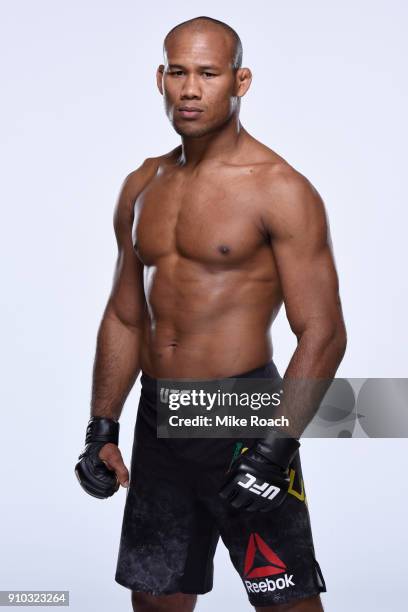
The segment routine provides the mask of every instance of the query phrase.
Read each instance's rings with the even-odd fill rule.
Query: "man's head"
[[[157,73],[157,84],[164,97],[166,112],[176,132],[183,136],[198,137],[208,134],[222,127],[239,109],[239,100],[248,90],[251,80],[251,73],[249,69],[241,67],[242,59],[242,45],[238,34],[228,25],[220,21],[207,17],[197,17],[176,26],[168,33],[164,41],[164,65],[159,66]]]

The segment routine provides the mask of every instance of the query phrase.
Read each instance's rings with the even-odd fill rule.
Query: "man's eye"
[[[170,71],[169,74],[175,76],[179,76],[183,75],[183,71],[179,70],[177,71]]]
[[[204,76],[209,78],[217,76],[213,73],[207,72],[202,73],[204,74]]]

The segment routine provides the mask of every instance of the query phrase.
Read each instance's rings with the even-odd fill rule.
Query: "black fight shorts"
[[[264,606],[291,602],[326,591],[324,579],[315,555],[299,452],[290,466],[290,487],[288,496],[280,507],[269,512],[248,512],[231,508],[217,495],[233,459],[245,448],[251,446],[255,440],[240,439],[157,439],[156,380],[143,373],[141,379],[142,388],[136,424],[131,464],[130,484],[127,493],[115,581],[131,590],[156,595],[177,593],[204,594],[213,588],[213,558],[220,535],[229,552],[231,560],[242,580],[251,604],[255,606]],[[280,378],[275,365],[271,362],[265,366],[238,376],[249,378]]]

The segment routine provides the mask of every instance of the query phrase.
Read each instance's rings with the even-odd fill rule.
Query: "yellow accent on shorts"
[[[294,469],[292,468],[291,467],[289,477],[290,475],[290,482],[288,492],[294,496],[301,501],[305,501],[307,504],[306,499],[306,497],[304,489],[304,483],[302,478],[300,479],[301,483],[301,490],[300,492],[296,491],[293,487],[294,482],[296,473]]]

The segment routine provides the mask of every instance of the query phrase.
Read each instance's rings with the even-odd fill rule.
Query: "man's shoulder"
[[[260,189],[283,191],[294,191],[312,186],[308,179],[296,169],[285,159],[275,151],[258,141],[253,149],[253,154],[249,157],[252,161],[251,165],[254,177]]]
[[[179,152],[180,147],[178,147],[169,152],[161,155],[146,158],[141,165],[129,173],[124,180],[124,187],[135,195],[144,189],[147,184],[155,177],[162,166],[173,163]]]
[[[300,203],[318,196],[317,191],[307,177],[305,176],[280,155],[263,145],[261,153],[252,166],[256,192],[268,201],[280,202],[289,201],[293,203]]]
[[[254,161],[252,174],[253,178],[252,192],[259,206],[262,216],[275,224],[296,222],[316,217],[323,219],[324,215],[324,204],[319,194],[308,178],[295,168],[286,160],[274,151],[260,143],[253,157]]]

